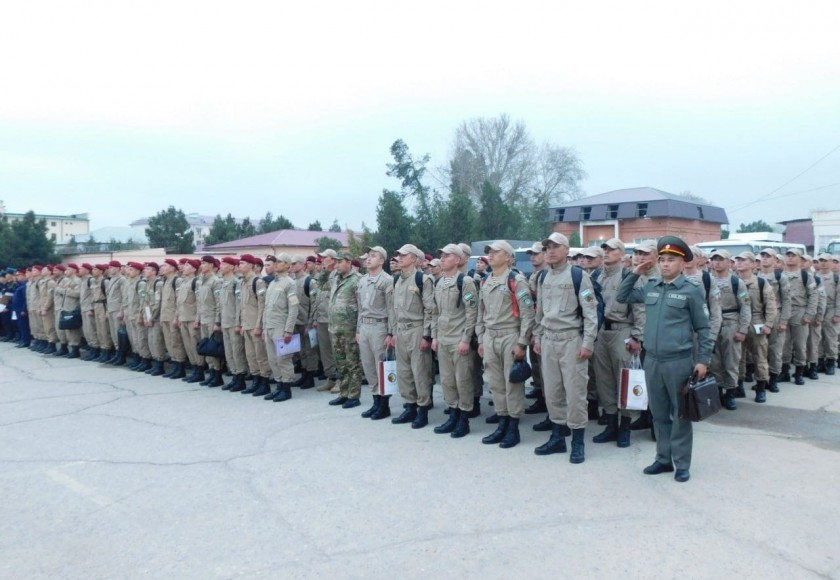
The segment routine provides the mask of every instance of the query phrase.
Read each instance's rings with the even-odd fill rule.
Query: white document
[[[283,338],[275,339],[276,353],[278,357],[285,356],[300,352],[301,348],[301,335],[293,334],[289,344],[285,343]]]
[[[753,324],[756,334],[761,334],[764,326],[764,324]]]
[[[317,330],[318,329],[312,328],[308,330],[308,335],[311,347],[315,347],[318,346],[318,337]]]
[[[0,313],[4,312],[7,308],[5,304],[0,303]]]

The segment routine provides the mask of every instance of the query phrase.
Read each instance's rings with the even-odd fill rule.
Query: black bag
[[[80,308],[72,311],[61,311],[60,313],[58,326],[60,330],[74,330],[82,327],[82,319]]]
[[[720,411],[721,407],[719,388],[717,382],[709,372],[703,380],[698,380],[695,372],[688,380],[682,390],[680,410],[680,418],[687,419],[693,422],[703,421]]]
[[[127,329],[125,325],[121,325],[117,331],[118,339],[118,353],[127,355],[131,351],[131,347],[128,334]]]
[[[217,331],[212,333],[211,337],[207,337],[200,340],[197,345],[197,351],[200,356],[207,356],[219,358],[224,358],[225,353],[222,333]]]

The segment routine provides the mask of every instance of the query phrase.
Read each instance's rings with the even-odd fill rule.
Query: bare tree
[[[537,156],[536,169],[532,186],[536,193],[545,195],[550,203],[557,204],[577,199],[583,195],[578,183],[585,178],[586,174],[576,153],[573,149],[545,142],[542,146]]]

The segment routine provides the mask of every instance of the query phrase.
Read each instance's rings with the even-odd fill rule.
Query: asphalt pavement
[[[787,383],[763,405],[740,399],[737,412],[725,411],[695,427],[692,480],[681,485],[669,474],[645,477],[641,470],[654,459],[654,444],[646,433],[635,432],[629,450],[590,441],[602,428],[591,422],[587,430],[586,463],[571,465],[566,454],[538,457],[532,451],[548,437],[530,429],[543,416],[533,415],[522,421],[522,444],[508,451],[479,442],[496,427],[483,423],[491,408],[483,403],[482,419],[472,421],[472,433],[461,440],[432,432],[445,419],[439,386],[430,426],[420,430],[359,418],[371,399],[365,392],[362,407],[348,410],[327,406],[330,394],[294,389],[291,402],[277,403],[96,364],[38,355],[3,343],[0,354],[0,577],[12,579],[67,578],[553,578],[722,578],[840,578],[840,374],[797,386]],[[401,410],[396,396],[391,410]]]

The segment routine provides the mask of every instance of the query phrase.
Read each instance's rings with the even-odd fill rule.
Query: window
[[[703,209],[701,206],[697,206],[698,216],[700,220],[704,219],[704,216]]]
[[[592,207],[583,207],[582,210],[582,214],[581,221],[586,221],[590,219],[591,211]]]
[[[52,241],[56,241],[57,237],[56,239],[56,234],[54,233],[52,234],[51,235],[51,239]]]
[[[560,222],[564,221],[565,213],[565,208],[559,208],[555,210],[555,217],[554,221],[556,222]]]
[[[56,221],[52,221],[51,224],[52,228],[53,227],[57,226],[57,222]]]
[[[609,219],[617,219],[618,213],[618,207],[620,207],[616,204],[617,205],[610,205],[608,206],[607,217]]]
[[[637,217],[639,218],[643,218],[647,216],[648,207],[648,203],[637,203]]]

